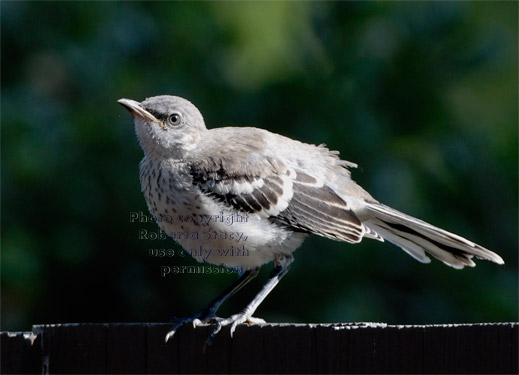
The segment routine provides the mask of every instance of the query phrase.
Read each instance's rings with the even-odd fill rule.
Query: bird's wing
[[[353,243],[359,242],[365,236],[381,239],[365,227],[353,212],[346,201],[337,194],[328,186],[309,172],[285,165],[281,160],[255,152],[243,152],[240,158],[213,157],[204,159],[200,162],[190,164],[189,169],[194,183],[207,195],[240,211],[255,214],[276,224],[286,226],[295,231],[306,232],[337,240]]]

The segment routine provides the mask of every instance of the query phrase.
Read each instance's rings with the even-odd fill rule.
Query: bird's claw
[[[240,324],[244,323],[257,324],[262,324],[267,323],[263,319],[250,316],[250,314],[243,312],[236,314],[224,319],[220,318],[212,319],[216,321],[216,325],[207,339],[204,344],[204,354],[207,347],[212,344],[216,336],[222,328],[226,326],[231,325],[230,332],[231,339],[232,338],[236,328]]]
[[[230,334],[232,338],[238,325],[243,323],[258,324],[264,324],[265,320],[253,317],[248,313],[242,311],[241,313],[235,314],[227,318],[222,318],[215,316],[207,317],[200,319],[200,316],[197,315],[193,317],[185,318],[173,318],[176,323],[172,330],[167,333],[165,337],[166,344],[175,334],[180,327],[185,323],[191,323],[195,330],[199,325],[212,323],[215,325],[206,341],[205,341],[203,349],[204,353],[206,352],[206,348],[212,344],[216,336],[221,330],[222,328],[230,325]]]
[[[222,319],[215,316],[202,317],[201,313],[191,317],[183,318],[179,318],[175,317],[171,319],[176,323],[172,330],[167,333],[165,337],[165,343],[167,343],[175,334],[180,327],[185,323],[192,323],[193,328],[197,328],[200,324],[208,323],[212,320]]]
[[[237,326],[238,325],[243,323],[254,324],[264,324],[266,323],[264,319],[254,317],[245,315],[246,314],[237,314],[228,318],[231,319],[234,317],[238,317],[232,323],[230,331],[231,338],[232,337]]]

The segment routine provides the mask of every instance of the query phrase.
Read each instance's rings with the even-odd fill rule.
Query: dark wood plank
[[[247,373],[253,374],[264,373],[269,373],[266,368],[264,356],[265,352],[264,335],[264,326],[238,326],[234,334],[232,341],[232,351],[230,357],[231,361],[230,366],[230,373],[236,374]]]
[[[41,373],[41,343],[40,338],[36,336],[31,332],[0,332],[0,347],[1,351],[0,374],[26,374]]]
[[[243,325],[237,328],[233,341],[232,368],[232,373],[304,373],[313,368],[313,350],[315,346],[313,334],[313,327],[309,325],[284,324],[275,326],[270,325],[254,326]]]
[[[332,329],[322,325],[315,325],[314,330],[314,335],[315,345],[313,359],[314,357],[311,373],[345,373],[345,371],[337,371],[338,367],[340,369],[344,367],[340,358],[345,358],[345,353],[347,353],[347,337],[343,335],[332,334]],[[340,354],[338,359],[336,353]],[[332,335],[334,339],[332,343]],[[346,341],[342,339],[346,337]]]
[[[195,329],[189,325],[183,326],[169,343],[164,342],[165,335],[172,328],[171,324],[136,323],[131,324],[116,323],[112,324],[70,324],[34,326],[33,331],[37,336],[32,346],[26,338],[30,335],[1,333],[2,373],[240,373],[405,373],[446,373],[469,374],[494,373],[516,374],[518,369],[518,347],[519,323],[407,326],[387,326],[383,324],[283,324],[239,325],[231,339],[228,326],[218,334],[212,346],[203,353],[204,343],[214,326],[204,325]]]
[[[172,328],[173,324],[149,324],[147,331],[147,340],[148,346],[146,355],[147,361],[147,373],[154,374],[178,374],[180,363],[183,359],[179,357],[178,336],[174,336],[167,344],[165,341],[165,337]]]
[[[375,339],[375,333],[374,329],[368,326],[365,327],[361,326],[350,326],[345,327],[348,332],[349,337],[348,340],[349,344],[348,345],[348,367],[347,372],[356,374],[373,373],[375,372],[375,356],[376,352]]]
[[[111,324],[106,327],[106,369],[107,373],[116,374],[142,374],[146,372],[147,368],[147,355],[144,354],[147,352],[148,344],[147,325],[143,324]]]
[[[424,373],[449,373],[466,374],[513,373],[514,362],[517,363],[517,351],[513,352],[512,344],[512,330],[517,331],[518,325],[502,324],[485,324],[426,326],[424,337]]]
[[[508,329],[512,331],[511,336],[511,342],[503,342],[502,345],[504,351],[509,351],[510,355],[510,362],[508,368],[502,373],[506,373],[519,374],[519,324],[507,324]],[[509,372],[506,370],[511,370]]]
[[[386,326],[385,328],[376,330],[375,341],[374,372],[378,373],[397,374],[414,374],[423,372],[423,327]]]
[[[44,373],[64,374],[85,373],[94,374],[107,372],[106,363],[106,329],[107,325],[103,324],[65,324],[61,325],[44,325],[35,327],[36,332],[42,336],[42,360],[45,368]]]
[[[349,350],[349,329],[347,324],[335,324],[331,325],[318,325],[315,329],[315,357],[313,373],[338,373],[340,374],[347,373],[350,365]]]
[[[205,325],[194,328],[190,324],[186,324],[177,331],[176,338],[178,341],[178,355],[181,360],[179,363],[179,373],[230,373],[230,361],[229,354],[231,351],[231,339],[229,331],[229,327],[225,327],[216,337],[212,345],[208,346],[204,354],[204,345],[212,330],[212,325]]]

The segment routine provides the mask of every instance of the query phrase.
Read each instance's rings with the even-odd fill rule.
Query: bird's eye
[[[168,119],[169,123],[173,125],[179,125],[181,122],[181,118],[180,114],[176,113],[172,114],[168,117]]]

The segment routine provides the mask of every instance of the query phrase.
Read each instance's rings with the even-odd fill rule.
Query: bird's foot
[[[172,330],[167,333],[165,337],[166,344],[175,334],[180,327],[186,323],[191,323],[194,329],[200,325],[210,323],[213,321],[223,320],[213,314],[209,314],[202,312],[194,315],[190,317],[185,317],[181,318],[175,317],[171,319],[175,324]]]
[[[230,332],[231,338],[237,326],[238,325],[243,323],[256,324],[262,324],[266,323],[264,319],[252,317],[249,313],[245,312],[241,312],[224,319],[216,317],[212,319],[216,324],[208,338],[205,342],[204,347],[204,353],[207,347],[211,345],[217,335],[223,327],[231,325]]]
[[[266,323],[264,319],[252,317],[248,312],[241,312],[227,318],[223,318],[212,315],[208,316],[200,313],[191,317],[181,318],[174,318],[175,325],[173,329],[166,334],[165,341],[166,343],[172,338],[180,327],[186,323],[191,323],[194,329],[195,328],[203,324],[213,324],[215,325],[206,341],[205,341],[203,349],[204,353],[206,352],[206,348],[212,344],[216,336],[221,330],[224,327],[231,325],[230,332],[231,338],[237,326],[238,325],[243,323],[256,324],[262,324]]]

